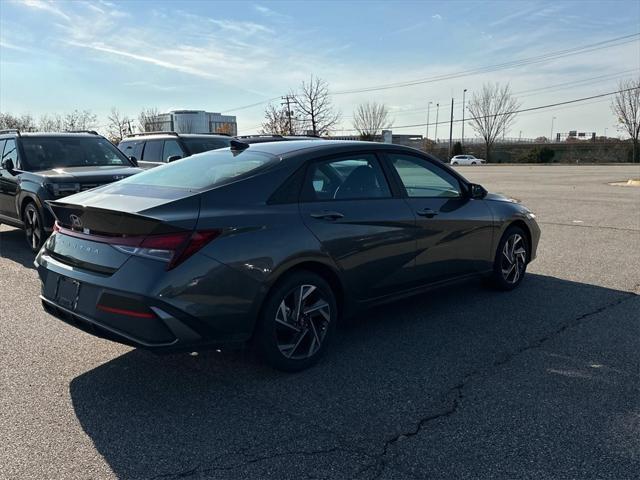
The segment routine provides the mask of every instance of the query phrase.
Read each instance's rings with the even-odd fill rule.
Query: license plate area
[[[55,300],[58,305],[71,310],[75,310],[77,305],[80,287],[80,282],[66,277],[60,276],[58,279],[58,283],[56,291],[56,296]]]

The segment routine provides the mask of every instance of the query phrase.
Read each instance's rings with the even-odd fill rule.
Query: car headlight
[[[70,195],[76,193],[80,191],[80,183],[48,183],[47,188],[54,196],[58,197]]]

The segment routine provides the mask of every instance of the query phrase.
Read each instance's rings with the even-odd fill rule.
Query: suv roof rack
[[[177,137],[179,133],[172,131],[155,131],[153,132],[141,132],[128,134],[125,138],[136,137],[140,136],[161,135],[172,135]]]
[[[86,133],[95,135],[99,135],[97,131],[93,130],[68,130],[64,132],[67,133]]]
[[[284,136],[279,134],[257,134],[255,135],[246,135],[235,137],[238,138],[284,138]]]
[[[17,136],[21,136],[19,129],[13,129],[6,129],[0,130],[0,134],[4,134],[13,133],[17,134]]]

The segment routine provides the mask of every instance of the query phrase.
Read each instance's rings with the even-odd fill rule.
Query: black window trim
[[[414,153],[403,150],[387,150],[383,152],[384,161],[392,176],[400,189],[402,198],[407,199],[431,199],[454,198],[452,197],[422,196],[409,197],[405,187],[397,171],[393,165],[390,155],[395,154],[418,158],[429,163],[434,166],[436,170],[442,170],[455,178],[460,183],[461,196],[457,198],[467,198],[470,194],[470,190],[469,183],[460,174],[437,159],[427,154]]]
[[[371,201],[390,200],[400,198],[400,194],[395,187],[394,183],[390,181],[389,175],[385,168],[383,158],[381,158],[379,151],[371,150],[358,150],[354,151],[348,151],[335,153],[311,159],[306,162],[304,179],[301,186],[298,198],[298,203],[323,203],[353,201]],[[312,168],[315,164],[320,163],[330,162],[338,158],[354,155],[371,155],[378,164],[385,180],[388,188],[391,195],[387,197],[372,197],[341,199],[337,200],[333,199],[325,199],[309,198],[308,186],[312,180]]]

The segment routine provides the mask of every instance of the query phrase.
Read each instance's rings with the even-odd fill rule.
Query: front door
[[[393,195],[377,157],[371,153],[346,154],[315,162],[309,168],[300,206],[303,221],[319,240],[341,270],[347,287],[360,300],[374,298],[406,288],[409,284],[415,263],[415,221],[413,213],[403,199]]]
[[[414,214],[418,226],[417,237],[416,270],[417,280],[423,283],[431,283],[491,268],[492,258],[493,216],[484,200],[470,198],[458,178],[434,161],[421,156],[402,153],[387,153],[386,157],[406,193],[406,201]]]

